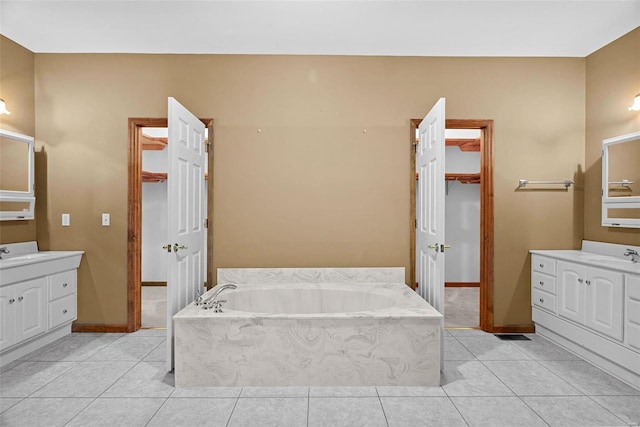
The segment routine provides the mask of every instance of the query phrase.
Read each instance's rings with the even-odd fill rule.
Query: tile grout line
[[[229,412],[229,416],[225,425],[225,427],[228,427],[231,420],[234,412],[239,401],[241,395],[244,389],[244,387],[242,387],[238,393],[238,395],[237,395],[233,406],[230,413]]]
[[[389,427],[389,423],[384,406],[382,402],[381,397],[379,392],[378,387],[375,387],[377,398],[378,396],[378,403],[379,403],[382,410],[386,425]]]

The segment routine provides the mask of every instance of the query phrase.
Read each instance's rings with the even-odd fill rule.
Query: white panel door
[[[168,153],[169,157],[168,180],[168,233],[167,296],[167,370],[172,371],[174,364],[173,356],[174,340],[172,316],[195,299],[196,291],[203,292],[206,265],[204,257],[206,228],[204,224],[206,200],[204,184],[205,162],[205,129],[204,124],[171,96],[168,100]]]
[[[0,350],[3,350],[14,344],[16,341],[15,335],[16,321],[15,309],[16,305],[15,286],[8,286],[0,288]]]
[[[417,292],[424,298],[439,312],[444,316],[444,282],[445,266],[444,258],[445,210],[445,99],[441,97],[419,125],[419,142],[416,149],[416,170],[418,174],[418,181],[416,187],[416,218],[417,222],[416,235],[416,279],[418,283]],[[444,365],[444,317],[441,323],[441,370]]]
[[[559,315],[566,318],[582,324],[584,323],[584,306],[585,288],[584,290],[585,267],[577,264],[562,261],[558,261],[557,266],[557,274],[558,278],[557,287],[557,310]]]
[[[445,193],[445,176],[444,172],[445,150],[445,99],[441,97],[419,125],[419,141],[416,151],[416,170],[418,174],[418,179],[416,189],[416,217],[417,221],[416,238],[416,277],[418,284],[418,293],[424,298],[437,310],[444,315],[444,273]]]
[[[47,279],[44,277],[31,280],[16,285],[16,341],[18,342],[38,335],[47,329]]]
[[[586,294],[585,325],[595,330],[620,341],[623,339],[623,330],[622,326],[623,316],[623,277],[622,273],[609,270],[591,268],[587,268],[586,273]]]

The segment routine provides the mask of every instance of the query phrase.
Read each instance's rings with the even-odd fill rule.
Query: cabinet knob
[[[65,288],[69,285],[67,283],[63,283],[62,286],[64,288]]]
[[[65,314],[69,311],[67,309],[63,309],[62,313]]]
[[[13,304],[15,302],[15,298],[14,300],[13,298],[8,300],[9,304]]]
[[[581,283],[583,283],[583,279],[579,278],[578,277],[578,282]]]
[[[590,280],[586,280],[586,284],[589,285],[591,284],[591,281]]]
[[[542,286],[544,286],[544,282],[542,281],[541,281],[538,283]]]
[[[540,268],[544,268],[544,264],[542,263],[539,264]]]
[[[544,303],[544,299],[542,298],[539,299],[540,303]]]
[[[25,297],[22,296],[18,297],[18,301],[21,302],[24,298]]]

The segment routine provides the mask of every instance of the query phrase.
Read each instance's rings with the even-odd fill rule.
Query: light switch
[[[102,226],[110,226],[110,214],[108,213],[102,213]]]
[[[70,214],[66,213],[63,213],[62,216],[62,226],[70,226]]]

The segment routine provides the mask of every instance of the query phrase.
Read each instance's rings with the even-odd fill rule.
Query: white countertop
[[[635,263],[631,262],[630,258],[622,256],[626,248],[638,250],[638,247],[627,245],[622,245],[597,242],[583,241],[582,250],[530,250],[530,253],[583,264],[591,266],[610,269],[627,273],[640,275],[640,262]]]

